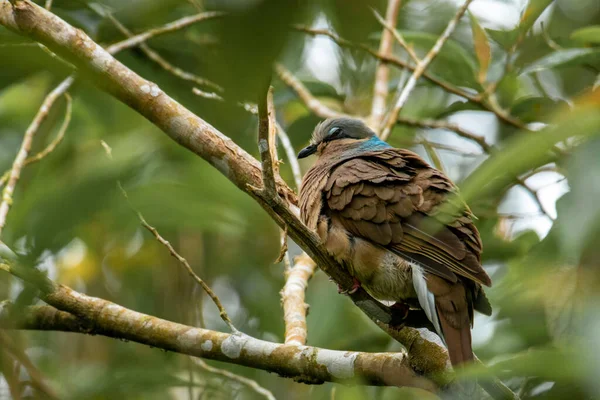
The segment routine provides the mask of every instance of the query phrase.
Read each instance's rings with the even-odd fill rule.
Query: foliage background
[[[410,147],[431,160],[423,146],[411,144],[424,138],[453,148],[437,152],[449,176],[466,187],[485,245],[484,262],[495,286],[487,292],[496,310],[491,318],[475,319],[474,352],[524,398],[595,398],[600,392],[600,374],[598,245],[600,182],[598,100],[581,99],[600,80],[600,3],[596,0],[516,1],[476,0],[469,10],[486,30],[493,55],[487,81],[499,81],[497,93],[501,107],[534,128],[549,127],[532,134],[500,122],[492,115],[422,79],[401,115],[422,119],[448,119],[498,145],[500,162],[490,163],[477,145],[444,129],[424,130],[397,124],[389,141],[396,146]],[[40,262],[51,278],[90,295],[105,298],[132,309],[174,321],[226,330],[213,306],[162,247],[142,229],[115,184],[122,180],[134,204],[180,251],[220,297],[239,329],[255,337],[282,342],[283,328],[279,292],[284,282],[283,265],[273,263],[279,251],[279,229],[258,206],[206,163],[174,143],[142,117],[81,79],[73,89],[73,119],[62,144],[43,161],[25,168],[2,240]],[[377,48],[381,27],[369,8],[385,11],[384,0],[275,1],[205,1],[204,9],[232,11],[236,17],[208,21],[148,41],[152,48],[178,67],[217,82],[226,89],[225,103],[193,95],[191,85],[155,65],[136,48],[118,55],[119,59],[256,155],[256,118],[237,105],[237,101],[251,101],[275,58],[292,70],[319,99],[333,108],[358,115],[369,113],[376,62],[360,50],[341,49],[326,38],[312,38],[288,28],[293,22],[330,28],[345,38]],[[259,396],[236,383],[195,368],[186,357],[106,338],[62,333],[30,332],[13,335],[65,398],[227,398],[250,399]],[[0,28],[0,171],[10,168],[24,132],[48,91],[70,72],[65,66],[22,38]],[[400,347],[370,322],[319,272],[307,289],[309,344],[334,349],[390,352]],[[99,2],[56,0],[52,12],[86,31],[96,42],[109,44],[124,38],[107,19],[93,10],[108,10],[132,31],[139,32],[193,13],[198,2],[175,0],[103,1]],[[259,371],[228,365],[217,365],[258,381],[278,398],[350,399],[369,398],[412,398],[423,394],[409,389],[303,385]],[[447,81],[480,93],[478,57],[474,49],[471,19],[466,16],[429,71]],[[423,56],[455,13],[456,2],[439,0],[405,0],[397,27]],[[277,116],[297,150],[304,146],[318,120],[286,85],[274,77]],[[0,298],[24,304],[35,302],[34,292],[6,274],[0,275]],[[34,152],[53,139],[63,117],[66,105],[62,99],[35,137]],[[570,155],[549,160],[535,149],[545,149],[552,138]],[[539,194],[545,213],[509,173],[516,172]],[[511,56],[514,66],[505,74],[504,64],[508,51],[526,29],[527,33]],[[395,88],[403,73],[392,68],[391,88]],[[293,183],[288,162],[281,167],[282,177]],[[0,398],[9,396],[6,382],[0,376]],[[403,59],[407,58],[399,46],[394,52]],[[304,170],[314,161],[310,159],[301,164]],[[531,18],[523,10],[537,11]]]

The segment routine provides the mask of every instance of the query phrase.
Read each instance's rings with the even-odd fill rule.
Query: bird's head
[[[376,134],[359,119],[355,119],[342,117],[343,118],[330,118],[320,123],[316,126],[311,139],[310,144],[299,152],[298,158],[304,158],[316,153],[319,157],[329,145],[334,145],[337,147],[353,147],[358,144],[374,139],[383,144],[384,142],[378,140]]]

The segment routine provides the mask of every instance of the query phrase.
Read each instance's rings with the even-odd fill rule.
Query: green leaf
[[[553,0],[530,0],[522,15],[518,28],[520,34],[522,35],[526,34],[546,8],[551,4]]]
[[[519,32],[517,28],[510,30],[502,30],[486,29],[488,36],[498,44],[505,50],[510,49],[517,39]]]
[[[524,37],[524,36],[531,28],[535,22],[543,12],[552,2],[552,0],[530,0],[522,15],[518,26],[510,30],[502,30],[486,29],[488,36],[506,50],[511,49],[516,42]]]
[[[596,25],[594,26],[590,26],[579,29],[575,31],[571,34],[571,39],[585,43],[589,43],[600,44],[600,25]]]
[[[566,105],[566,102],[559,100],[555,100],[544,97],[527,97],[518,100],[511,110],[510,114],[516,117],[520,120],[526,123],[544,120],[553,114],[553,113],[560,105]]]
[[[541,71],[543,70],[560,67],[575,66],[587,63],[595,62],[600,60],[600,49],[594,49],[575,48],[571,49],[558,50],[534,62],[522,70],[522,74]]]
[[[469,12],[473,36],[474,48],[479,64],[479,72],[477,78],[479,83],[483,84],[486,81],[487,73],[490,64],[491,56],[491,49],[488,37],[485,31],[481,26],[473,14]]]
[[[483,111],[484,109],[478,104],[469,101],[465,101],[457,100],[444,109],[441,113],[435,117],[440,118],[453,114],[457,112],[466,111]]]

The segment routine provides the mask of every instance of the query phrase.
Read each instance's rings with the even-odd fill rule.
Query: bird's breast
[[[317,231],[321,240],[325,245],[327,249],[337,261],[345,265],[353,276],[360,281],[362,286],[374,297],[380,300],[401,301],[411,298],[417,298],[412,282],[412,270],[410,264],[393,253],[378,245],[353,235],[342,227],[331,222],[323,217],[319,222]]]

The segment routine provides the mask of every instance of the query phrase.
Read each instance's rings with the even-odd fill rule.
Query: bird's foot
[[[409,304],[404,302],[395,302],[394,304],[390,306],[390,307],[394,313],[396,313],[403,318],[406,318],[409,312],[410,308]]]
[[[355,278],[353,278],[353,285],[350,289],[346,290],[342,289],[342,287],[338,285],[338,293],[342,294],[346,294],[350,295],[356,293],[361,286],[361,283]]]

